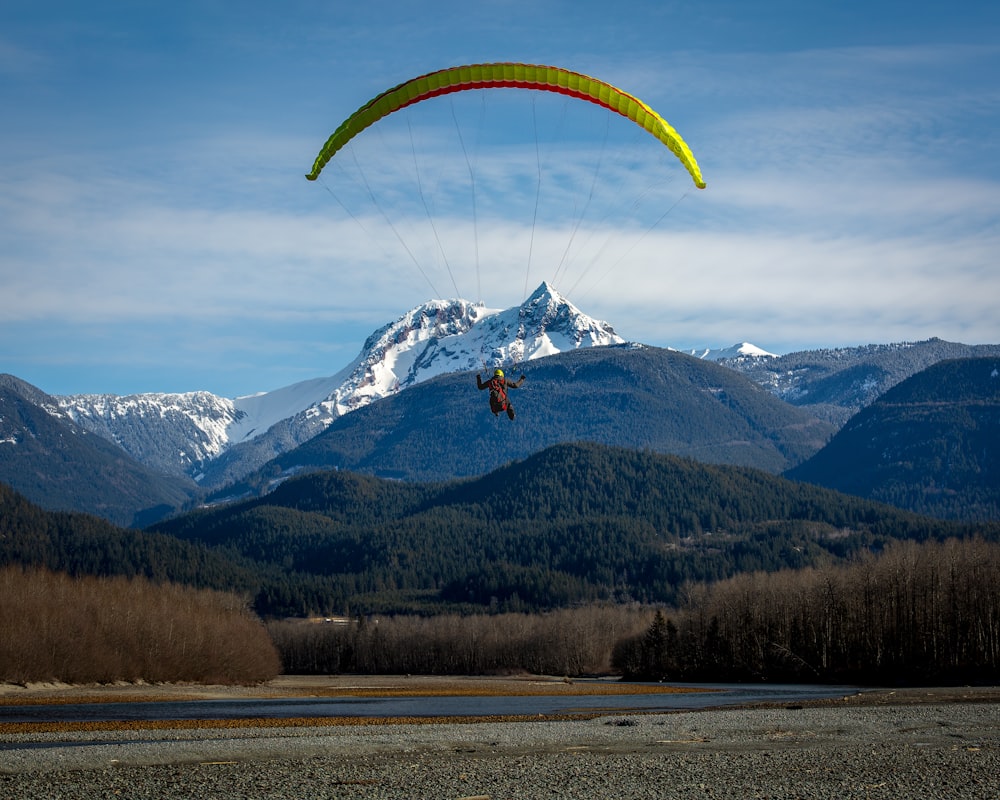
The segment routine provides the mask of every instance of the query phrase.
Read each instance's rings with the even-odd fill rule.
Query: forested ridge
[[[942,361],[896,385],[846,424],[822,451],[787,473],[795,478],[942,518],[972,520],[1000,520],[1000,357]]]
[[[684,582],[717,580],[743,572],[829,564],[896,539],[920,541],[975,534],[998,539],[998,525],[966,525],[930,519],[747,468],[703,465],[686,459],[595,445],[559,445],[473,480],[411,485],[333,470],[288,480],[265,497],[192,513],[158,525],[151,530],[234,552],[283,571],[263,581],[256,602],[262,614],[277,615],[365,613],[370,611],[541,610],[594,601],[674,603]]]
[[[168,535],[122,528],[98,517],[78,512],[52,512],[41,509],[4,484],[0,483],[0,566],[13,565],[40,567],[74,576],[117,576],[146,578],[156,582],[172,582],[199,588],[227,589],[244,592],[252,591],[259,580],[258,567],[231,550],[214,550],[200,543],[183,541]]]
[[[2,563],[38,566],[77,575],[123,575],[242,592],[265,617],[400,612],[536,611],[592,602],[674,603],[685,582],[718,580],[744,572],[831,564],[898,539],[919,541],[979,535],[988,540],[999,540],[997,523],[965,524],[927,518],[748,468],[704,465],[682,458],[588,444],[557,446],[476,479],[416,485],[335,470],[288,480],[265,497],[192,512],[141,531],[122,529],[89,515],[42,511],[8,488],[0,487],[0,556]]]

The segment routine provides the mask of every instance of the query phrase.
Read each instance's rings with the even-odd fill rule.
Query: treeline
[[[610,655],[617,641],[642,631],[649,622],[649,609],[633,606],[593,606],[536,614],[515,613],[463,615],[362,617],[325,622],[279,621],[268,623],[268,630],[281,655],[284,672],[294,674],[478,674],[519,672],[573,676],[611,673]]]
[[[187,681],[209,683],[256,683],[282,672],[293,674],[478,674],[520,672],[574,676],[618,673],[631,680],[819,682],[862,684],[944,684],[995,682],[1000,665],[1000,545],[977,539],[940,542],[893,542],[881,554],[862,554],[847,564],[741,575],[718,582],[685,584],[681,605],[655,610],[642,604],[591,605],[536,614],[521,613],[361,616],[309,623],[299,620],[272,621],[265,626],[236,595],[126,578],[72,578],[64,574],[10,567],[0,570],[0,680],[15,682]]]
[[[476,674],[519,671],[572,676],[619,673],[630,680],[715,681],[752,681],[873,684],[995,682],[1000,663],[1000,545],[984,542],[951,540],[941,543],[895,543],[880,555],[864,555],[848,565],[743,575],[716,583],[686,585],[681,607],[653,611],[647,606],[591,606],[540,614],[521,614],[363,617],[319,623],[271,622],[268,627],[287,673],[379,673]]]
[[[169,584],[155,584],[145,579],[74,577],[46,570],[8,567],[0,569],[0,681],[19,683],[50,681],[77,683],[125,681],[168,682],[184,681],[229,684],[257,683],[277,676],[281,663],[262,623],[236,595]]]
[[[848,565],[774,573],[743,574],[715,584],[691,587],[681,608],[664,613],[659,611],[645,632],[624,639],[616,645],[612,662],[626,677],[647,680],[748,680],[832,682],[879,684],[915,683],[938,684],[995,682],[1000,666],[1000,545],[979,540],[951,540],[941,543],[894,542],[879,556],[867,554]]]

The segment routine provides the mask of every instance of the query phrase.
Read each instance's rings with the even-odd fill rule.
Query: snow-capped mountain
[[[714,361],[722,361],[741,358],[775,358],[775,354],[770,353],[750,343],[744,342],[727,348],[713,349],[708,348],[684,351],[689,355],[705,360]]]
[[[624,343],[610,325],[586,316],[545,282],[521,306],[502,311],[490,309],[463,300],[431,301],[416,308],[371,335],[365,343],[359,356],[347,369],[334,378],[338,385],[318,406],[334,418],[368,403],[442,374],[514,364],[580,347]]]
[[[57,398],[62,411],[82,427],[115,442],[139,461],[168,473],[190,475],[203,480],[211,472],[210,484],[233,479],[238,471],[267,460],[323,431],[336,417],[443,373],[492,369],[582,347],[624,343],[611,326],[583,313],[545,282],[521,306],[497,311],[463,300],[430,301],[371,334],[355,361],[333,376],[305,381],[277,390],[231,399],[205,392],[126,395],[76,395]],[[241,450],[241,467],[209,470],[211,464],[237,448]]]

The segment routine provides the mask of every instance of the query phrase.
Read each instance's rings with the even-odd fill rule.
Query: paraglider
[[[525,380],[523,373],[516,382],[506,378],[502,369],[496,368],[492,376],[488,381],[483,382],[480,374],[477,374],[477,384],[479,390],[489,389],[489,396],[490,408],[495,417],[497,416],[504,411],[512,422],[515,417],[515,410],[508,397],[507,390],[519,388]]]
[[[470,90],[502,89],[531,90],[554,93],[594,104],[630,120],[669,149],[686,171],[697,188],[704,189],[706,184],[695,156],[680,134],[661,116],[642,100],[604,81],[559,67],[507,62],[497,62],[451,67],[415,77],[378,94],[341,122],[320,149],[306,178],[315,182],[334,156],[365,130],[395,112],[433,98]],[[490,389],[490,409],[496,417],[503,412],[513,421],[515,412],[507,390],[519,388],[525,379],[524,374],[516,381],[507,380],[500,368],[485,383],[477,373],[478,390]],[[435,292],[439,296],[415,252],[416,248],[410,248],[388,214],[381,208],[360,167],[362,184],[387,225]],[[477,207],[474,171],[459,132],[459,142],[469,170],[472,188],[471,212],[473,236],[477,237]],[[425,199],[414,149],[417,193],[429,218],[433,216]],[[539,159],[535,214],[531,221],[531,240],[533,244],[542,171]],[[556,269],[557,274],[562,268],[584,213],[580,213],[565,252]],[[474,250],[477,280],[479,275],[479,243],[476,237]],[[434,221],[429,219],[438,248],[443,250]],[[531,264],[531,247],[529,243],[525,284]],[[670,206],[651,224],[650,229],[669,213]],[[445,266],[455,282],[448,259],[444,257]],[[353,218],[353,212],[340,199],[336,198]],[[595,169],[591,194],[597,182],[597,173]],[[664,154],[653,144],[652,148],[658,156]]]
[[[513,63],[484,63],[444,69],[411,79],[376,96],[341,123],[321,149],[307,178],[315,181],[329,160],[355,136],[382,118],[398,110],[430,98],[466,90],[500,88],[527,89],[554,92],[594,103],[628,118],[657,138],[677,156],[698,188],[706,187],[696,159],[686,143],[671,125],[643,101],[603,81],[558,67]]]

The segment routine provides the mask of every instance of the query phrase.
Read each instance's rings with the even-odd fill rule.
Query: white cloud
[[[660,109],[694,148],[709,185],[696,192],[674,158],[635,126],[590,106],[551,96],[444,99],[379,122],[336,158],[318,184],[303,178],[327,133],[359,104],[417,63],[437,68],[458,62],[478,45],[458,41],[430,54],[367,50],[369,15],[357,9],[350,28],[292,19],[266,50],[247,45],[263,35],[247,21],[228,39],[227,56],[264,59],[249,76],[220,67],[200,83],[164,54],[142,65],[163,82],[140,105],[114,109],[115,86],[79,83],[68,125],[54,83],[22,112],[0,150],[0,316],[12,336],[69,325],[62,345],[69,348],[97,325],[139,325],[146,335],[145,358],[169,362],[176,353],[154,347],[178,328],[191,332],[184,362],[196,361],[200,335],[206,352],[235,353],[234,341],[259,356],[302,366],[310,351],[324,350],[325,325],[349,324],[348,342],[432,295],[458,293],[496,307],[517,303],[546,277],[585,311],[613,322],[623,335],[659,345],[725,345],[747,338],[769,349],[940,336],[968,341],[1000,341],[992,299],[999,296],[1000,150],[996,139],[998,46],[805,47],[798,52],[711,52],[667,46],[629,25],[636,50],[586,48],[570,35],[536,51],[534,59],[591,68]],[[0,74],[62,74],[58,54],[0,38]],[[513,41],[511,32],[498,25],[484,53]],[[205,60],[209,31],[202,31],[195,54]],[[346,69],[337,47],[359,60]],[[475,213],[466,154],[476,179]],[[439,35],[456,29],[442,18]],[[135,99],[136,85],[120,96]]]

